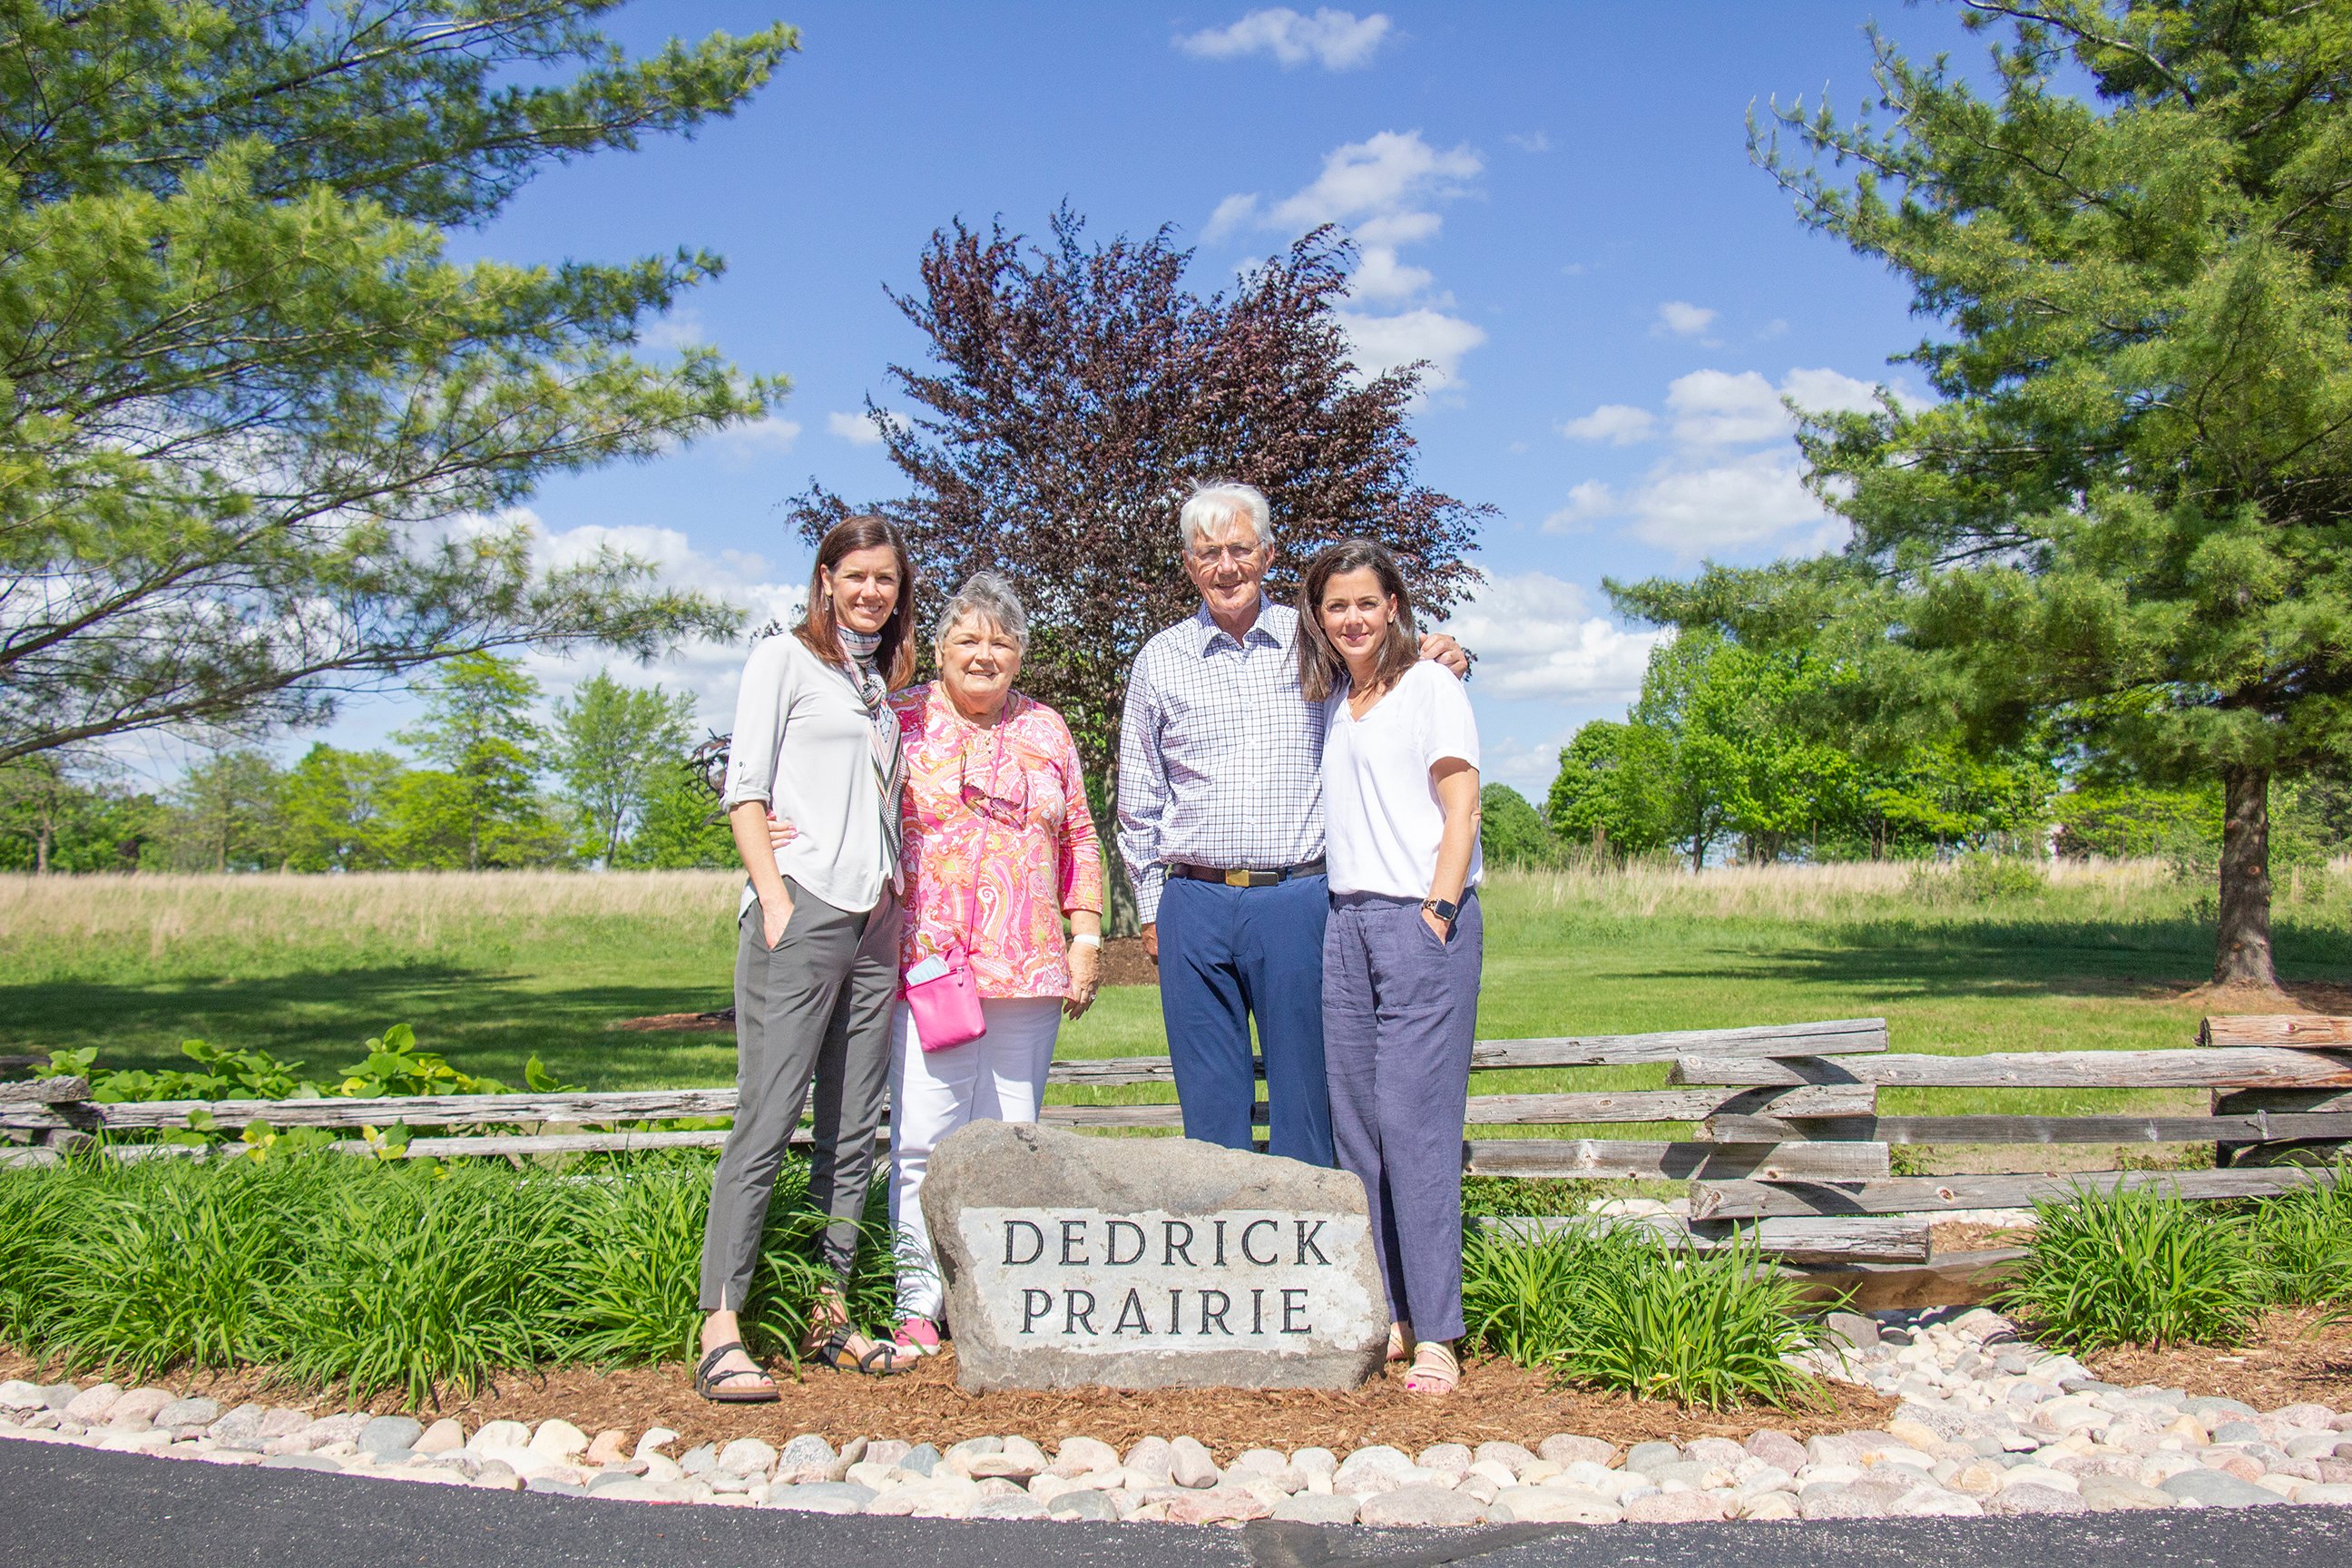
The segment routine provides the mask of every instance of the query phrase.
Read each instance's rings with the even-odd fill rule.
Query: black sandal
[[[877,1340],[862,1356],[853,1352],[848,1346],[860,1331],[846,1322],[835,1325],[821,1342],[803,1354],[821,1364],[838,1370],[878,1376],[891,1375],[899,1370],[898,1347],[887,1342]]]
[[[717,1403],[771,1403],[779,1401],[780,1394],[772,1378],[764,1388],[730,1391],[721,1385],[733,1379],[754,1375],[769,1379],[769,1374],[755,1364],[749,1370],[739,1369],[723,1373],[716,1371],[717,1363],[731,1352],[743,1351],[743,1346],[739,1340],[714,1348],[705,1354],[694,1375],[694,1391],[707,1401]]]

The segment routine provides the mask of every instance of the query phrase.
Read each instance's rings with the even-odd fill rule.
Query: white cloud
[[[1588,532],[1590,523],[1596,519],[1619,515],[1622,503],[1612,487],[1600,480],[1585,480],[1570,488],[1565,506],[1545,517],[1543,531],[1557,533]]]
[[[1528,134],[1511,133],[1503,137],[1506,143],[1521,152],[1532,154],[1547,153],[1552,149],[1547,132],[1539,130]]]
[[[637,335],[638,346],[652,352],[672,352],[703,343],[708,341],[707,330],[699,315],[692,307],[682,307],[640,330]]]
[[[519,509],[498,517],[499,523],[526,522],[536,535],[534,555],[544,567],[578,564],[608,547],[650,563],[663,584],[698,591],[739,606],[746,612],[745,632],[755,631],[769,619],[797,622],[806,597],[805,583],[778,580],[772,563],[757,554],[730,551],[707,555],[677,530],[648,525],[586,525],[552,531],[529,509]],[[723,731],[728,727],[746,649],[740,638],[727,643],[698,639],[651,665],[640,666],[626,658],[591,652],[567,658],[541,652],[525,655],[526,668],[541,681],[551,703],[601,666],[625,683],[689,691],[696,697],[701,722]]]
[[[1661,304],[1658,310],[1659,326],[1668,332],[1682,336],[1696,336],[1703,332],[1717,319],[1719,311],[1681,300],[1669,300]]]
[[[1434,275],[1427,269],[1400,263],[1393,249],[1375,247],[1367,249],[1351,280],[1350,292],[1354,298],[1368,300],[1400,300],[1411,299],[1431,285]]]
[[[1690,373],[1670,384],[1665,403],[1675,416],[1674,433],[1677,439],[1701,445],[1745,444],[1776,439],[1792,434],[1796,426],[1781,401],[1785,396],[1811,410],[1864,410],[1875,405],[1872,384],[1828,369],[1791,369],[1776,388],[1757,372],[1730,373],[1709,369]]]
[[[1876,406],[1874,384],[1827,368],[1792,368],[1775,384],[1759,373],[1697,370],[1670,382],[1664,403],[1678,451],[1656,463],[1638,484],[1617,487],[1590,479],[1570,489],[1567,504],[1545,519],[1546,532],[1580,533],[1600,520],[1622,520],[1625,534],[1688,560],[1722,552],[1811,553],[1840,547],[1850,529],[1803,486],[1804,462],[1787,444],[1796,426],[1784,398],[1811,411],[1864,410]],[[1656,428],[1651,410],[1610,404],[1562,426],[1563,434],[1578,439],[1631,444]],[[1763,448],[1738,454],[1724,448]]]
[[[1209,29],[1174,39],[1176,47],[1195,58],[1223,59],[1269,54],[1286,70],[1313,59],[1327,70],[1342,71],[1367,66],[1391,27],[1390,17],[1379,12],[1360,18],[1347,11],[1321,6],[1310,17],[1286,6],[1254,11],[1224,27]]]
[[[1420,384],[1424,395],[1460,386],[1459,365],[1463,356],[1487,340],[1484,330],[1470,322],[1426,307],[1389,316],[1372,316],[1344,310],[1334,312],[1352,347],[1359,366],[1370,375],[1419,361],[1427,362]]]
[[[1756,372],[1731,373],[1704,368],[1678,378],[1669,384],[1665,401],[1674,416],[1673,433],[1677,440],[1700,445],[1746,444],[1774,439],[1793,428],[1775,388]]]
[[[1481,762],[1479,772],[1481,783],[1508,784],[1541,810],[1559,770],[1559,756],[1564,742],[1555,740],[1534,744],[1508,733],[1492,736],[1482,733],[1480,738]]]
[[[1804,465],[1797,454],[1766,451],[1702,467],[1661,468],[1622,503],[1620,510],[1630,519],[1629,534],[1686,560],[1762,545],[1795,528],[1809,527],[1813,549],[1835,544],[1843,531],[1802,484]]]
[[[1622,446],[1634,444],[1649,439],[1655,431],[1656,417],[1648,410],[1627,405],[1601,405],[1588,415],[1569,421],[1560,427],[1562,434],[1573,439]]]
[[[1594,612],[1585,589],[1540,571],[1514,575],[1489,575],[1443,626],[1478,655],[1474,692],[1483,696],[1543,700],[1603,707],[1627,702],[1638,694],[1651,648],[1662,633],[1627,630],[1610,617]]]
[[[803,429],[796,421],[772,415],[754,420],[728,426],[707,438],[711,446],[733,462],[749,463],[764,457],[783,455],[792,449]]]
[[[827,414],[826,426],[828,433],[855,446],[878,446],[882,440],[882,434],[866,412],[835,412]],[[908,426],[904,416],[894,412],[885,411],[881,417],[895,429],[904,430]]]
[[[1258,195],[1252,193],[1230,195],[1222,200],[1213,213],[1203,230],[1203,242],[1216,243],[1242,228],[1255,223],[1258,216]]]
[[[1801,408],[1811,412],[1867,412],[1877,407],[1875,385],[1825,368],[1811,369],[1793,369],[1781,380],[1780,392]]]
[[[1214,210],[1204,231],[1210,239],[1250,226],[1296,234],[1326,224],[1346,225],[1359,249],[1359,261],[1349,287],[1356,301],[1393,312],[1376,315],[1363,309],[1340,312],[1360,365],[1373,373],[1424,358],[1432,365],[1422,383],[1424,394],[1460,386],[1460,359],[1486,339],[1483,329],[1447,311],[1453,300],[1436,289],[1433,272],[1401,259],[1400,247],[1435,239],[1444,226],[1436,206],[1469,195],[1485,163],[1469,146],[1435,148],[1416,132],[1384,132],[1331,151],[1314,181],[1291,195],[1266,205],[1255,194],[1228,195]]]
[[[1444,152],[1429,145],[1417,132],[1381,132],[1361,142],[1347,143],[1327,154],[1322,171],[1312,184],[1276,206],[1268,218],[1279,226],[1303,229],[1326,222],[1359,223],[1365,219],[1394,216],[1425,201],[1450,198],[1465,193],[1463,183],[1481,174],[1483,163],[1466,145]],[[1429,227],[1410,237],[1425,238],[1435,230],[1434,215],[1416,214]]]

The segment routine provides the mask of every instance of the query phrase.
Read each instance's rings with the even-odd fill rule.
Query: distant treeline
[[[605,866],[654,868],[734,866],[734,847],[695,763],[691,699],[656,688],[629,688],[600,671],[541,718],[542,691],[515,661],[479,654],[451,660],[420,688],[420,720],[394,737],[410,754],[314,745],[289,767],[252,746],[215,750],[160,795],[42,753],[0,768],[0,870],[377,870]],[[1494,865],[1672,856],[1688,864],[1927,858],[1957,852],[2168,858],[2184,871],[2210,872],[2220,851],[2223,807],[2217,782],[2178,786],[2120,775],[2053,739],[1986,755],[1945,739],[1894,748],[1838,733],[1813,706],[1801,662],[1696,634],[1661,646],[1626,720],[1590,721],[1573,735],[1540,807],[1502,784],[1483,791],[1482,846]],[[2307,865],[2352,850],[2352,778],[2327,773],[2273,786],[2272,862]]]
[[[2030,743],[1985,752],[1951,737],[1892,741],[1862,721],[1841,724],[1803,656],[1760,651],[1696,632],[1659,647],[1626,720],[1587,722],[1563,748],[1558,773],[1540,809],[1505,785],[1490,785],[1483,794],[1482,845],[1490,862],[1543,864],[1571,857],[1675,856],[1696,868],[1709,863],[1927,858],[1957,852],[2169,858],[2184,871],[2215,868],[2224,813],[2218,779],[2179,785],[2131,775],[2054,730]],[[2315,862],[2352,850],[2352,769],[2274,783],[2271,798],[2271,853],[2274,866]]]
[[[678,868],[734,865],[732,843],[692,762],[692,699],[656,688],[629,688],[600,671],[540,719],[541,688],[514,661],[476,654],[447,662],[422,687],[420,721],[394,737],[412,755],[314,745],[289,768],[255,747],[217,749],[161,795],[131,788],[99,769],[77,769],[47,752],[0,768],[0,869],[75,871],[152,869],[335,871],[484,868],[604,864],[619,867]]]

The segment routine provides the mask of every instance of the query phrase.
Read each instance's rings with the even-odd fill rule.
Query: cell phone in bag
[[[904,979],[907,985],[914,987],[949,973],[950,966],[941,955],[934,954],[919,962],[906,972]]]

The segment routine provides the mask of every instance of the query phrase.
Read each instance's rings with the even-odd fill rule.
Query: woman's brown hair
[[[1297,647],[1301,689],[1309,700],[1328,700],[1348,674],[1345,659],[1322,626],[1318,606],[1329,582],[1337,575],[1367,568],[1375,574],[1383,594],[1393,601],[1393,614],[1375,662],[1375,687],[1384,689],[1406,674],[1419,658],[1419,644],[1409,591],[1393,555],[1383,545],[1360,537],[1327,547],[1311,561],[1305,574],[1300,595]]]
[[[877,513],[845,517],[827,531],[819,542],[808,594],[806,612],[795,633],[815,657],[846,671],[850,661],[841,647],[832,598],[824,587],[824,577],[848,555],[862,550],[887,547],[895,553],[899,574],[898,598],[883,627],[876,664],[892,691],[908,685],[915,673],[918,650],[910,633],[916,574],[904,542],[893,522]]]

